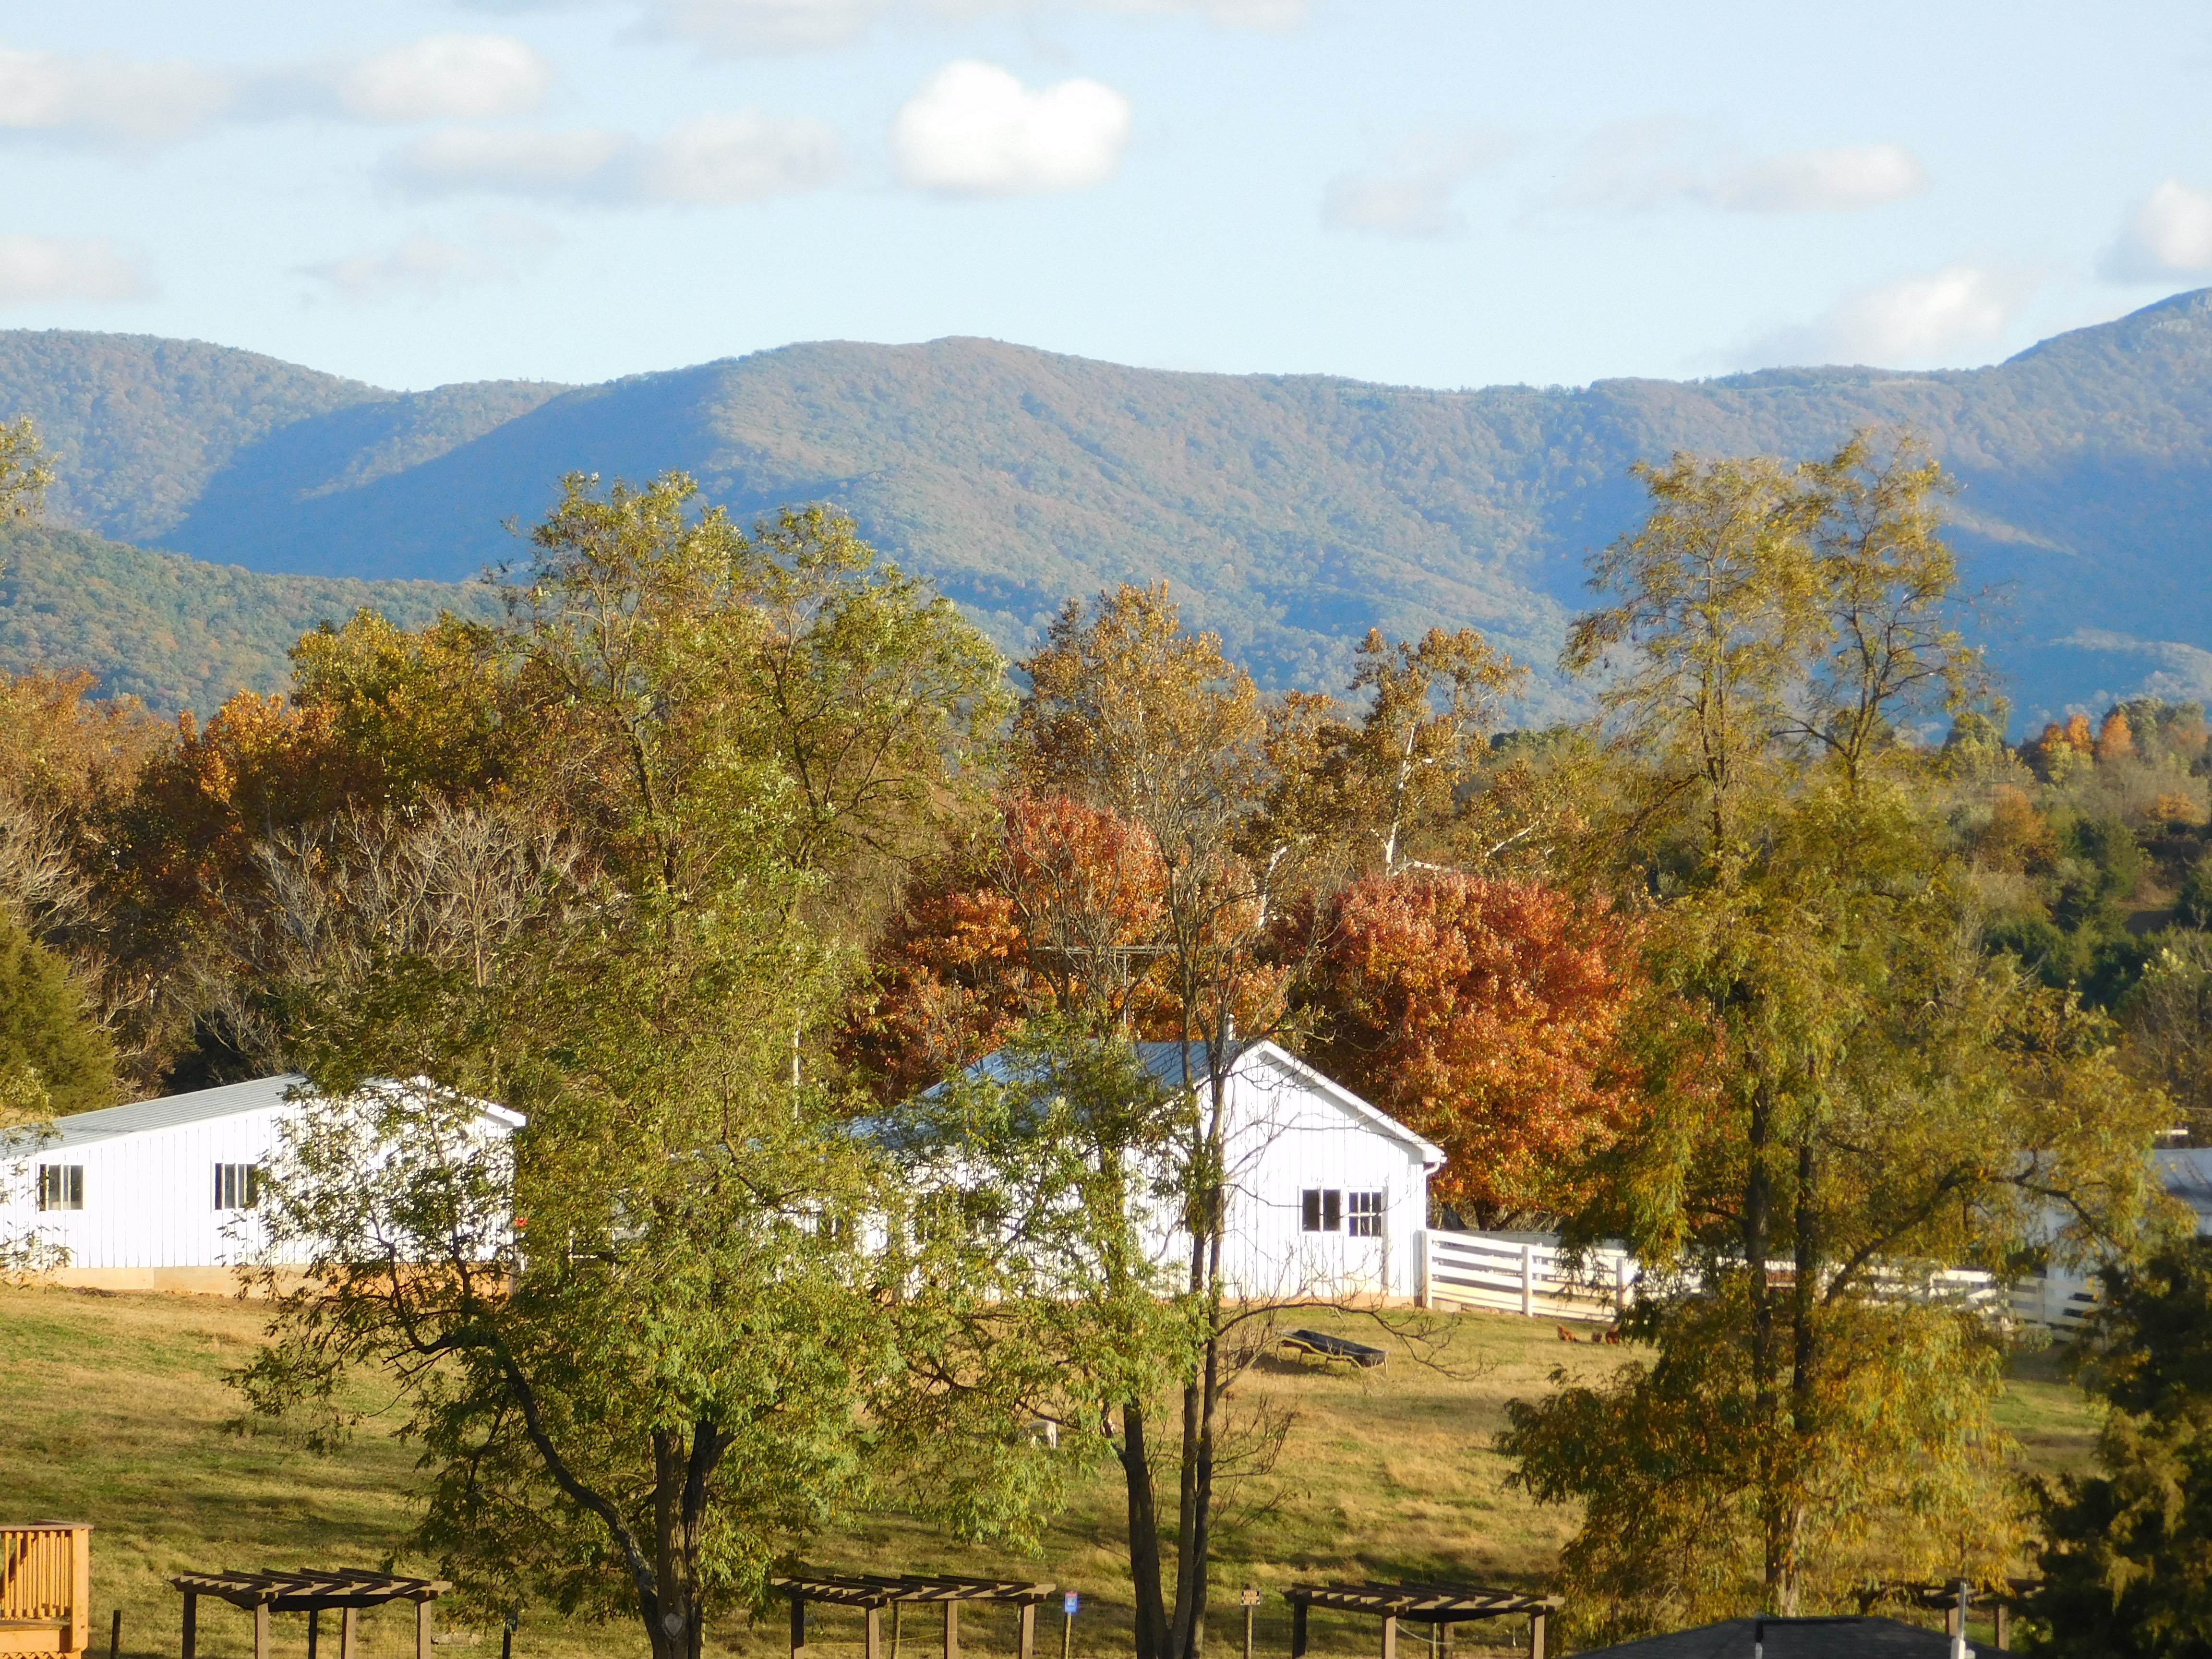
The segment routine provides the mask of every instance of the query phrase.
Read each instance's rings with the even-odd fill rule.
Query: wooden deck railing
[[[89,1643],[89,1527],[63,1522],[0,1527],[0,1653],[83,1653]]]

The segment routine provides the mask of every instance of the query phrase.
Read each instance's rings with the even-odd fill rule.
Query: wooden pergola
[[[865,1659],[885,1659],[882,1614],[888,1607],[895,1617],[906,1606],[936,1604],[943,1606],[943,1659],[959,1659],[959,1612],[962,1605],[975,1603],[1012,1606],[1018,1609],[1020,1659],[1034,1659],[1036,1607],[1055,1593],[1055,1584],[945,1576],[805,1576],[771,1577],[770,1587],[787,1596],[790,1603],[790,1650],[792,1659],[803,1659],[805,1653],[805,1608],[810,1601],[860,1609],[865,1614]]]
[[[416,1659],[431,1659],[433,1635],[432,1602],[453,1586],[445,1581],[370,1573],[301,1572],[231,1572],[179,1574],[168,1581],[183,1595],[181,1659],[196,1659],[198,1600],[210,1595],[252,1613],[254,1659],[269,1659],[270,1617],[275,1613],[306,1613],[308,1616],[308,1656],[316,1659],[320,1613],[329,1609],[341,1612],[340,1659],[358,1659],[358,1611],[400,1601],[412,1601],[416,1607]]]
[[[1380,1617],[1382,1622],[1381,1659],[1397,1659],[1397,1626],[1402,1619],[1443,1628],[1460,1622],[1527,1614],[1530,1620],[1530,1659],[1545,1659],[1549,1616],[1564,1607],[1562,1597],[1529,1595],[1516,1591],[1455,1584],[1364,1583],[1358,1584],[1294,1585],[1282,1592],[1293,1608],[1291,1659],[1302,1659],[1308,1650],[1308,1614],[1312,1607]]]
[[[1944,1613],[1946,1636],[1960,1634],[1961,1601],[1966,1608],[1988,1608],[1992,1615],[1994,1644],[2000,1649],[2007,1648],[2011,1613],[2014,1604],[2040,1587],[2042,1580],[2033,1577],[2013,1577],[2003,1580],[2002,1589],[1990,1583],[1958,1579],[1867,1584],[1857,1589],[1856,1597],[1863,1614],[1881,1601],[1902,1601],[1925,1610]]]

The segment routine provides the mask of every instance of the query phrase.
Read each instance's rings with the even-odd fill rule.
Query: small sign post
[[[1241,1600],[1244,1613],[1244,1636],[1243,1649],[1244,1659],[1253,1659],[1255,1613],[1261,1599],[1261,1592],[1255,1588],[1247,1586],[1242,1590]]]
[[[1064,1620],[1062,1659],[1071,1659],[1073,1620],[1079,1607],[1079,1598],[1077,1592],[1070,1590],[1064,1593],[1063,1602]]]

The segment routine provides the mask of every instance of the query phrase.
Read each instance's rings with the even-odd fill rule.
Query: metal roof
[[[1741,1618],[1581,1652],[1583,1659],[1599,1659],[1599,1656],[1620,1656],[1621,1659],[1752,1659],[1755,1650],[1763,1650],[1763,1659],[1948,1659],[1951,1641],[1943,1632],[1879,1616],[1788,1619],[1771,1616],[1762,1619]],[[2010,1659],[2005,1650],[1979,1641],[1970,1645],[1978,1659]]]
[[[2166,1193],[2189,1205],[2200,1218],[2212,1215],[2212,1148],[2168,1149],[2157,1150],[2153,1155]]]
[[[280,1105],[293,1089],[307,1083],[304,1076],[289,1073],[59,1117],[52,1121],[52,1134],[40,1138],[40,1150],[70,1147],[119,1136],[233,1115]]]

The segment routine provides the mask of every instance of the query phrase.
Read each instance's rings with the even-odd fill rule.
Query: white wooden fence
[[[1587,1252],[1575,1263],[1550,1236],[1525,1233],[1449,1232],[1431,1230],[1423,1232],[1419,1288],[1422,1304],[1440,1309],[1485,1309],[1561,1320],[1612,1319],[1628,1308],[1643,1273],[1640,1264],[1623,1249],[1602,1247]],[[1958,1305],[2021,1325],[2039,1328],[2064,1340],[2087,1318],[2100,1299],[2096,1282],[2057,1276],[2027,1278],[2008,1288],[1990,1273],[1972,1269],[1883,1273],[1874,1280],[1877,1295]],[[1776,1273],[1789,1275],[1792,1264],[1774,1263]]]

